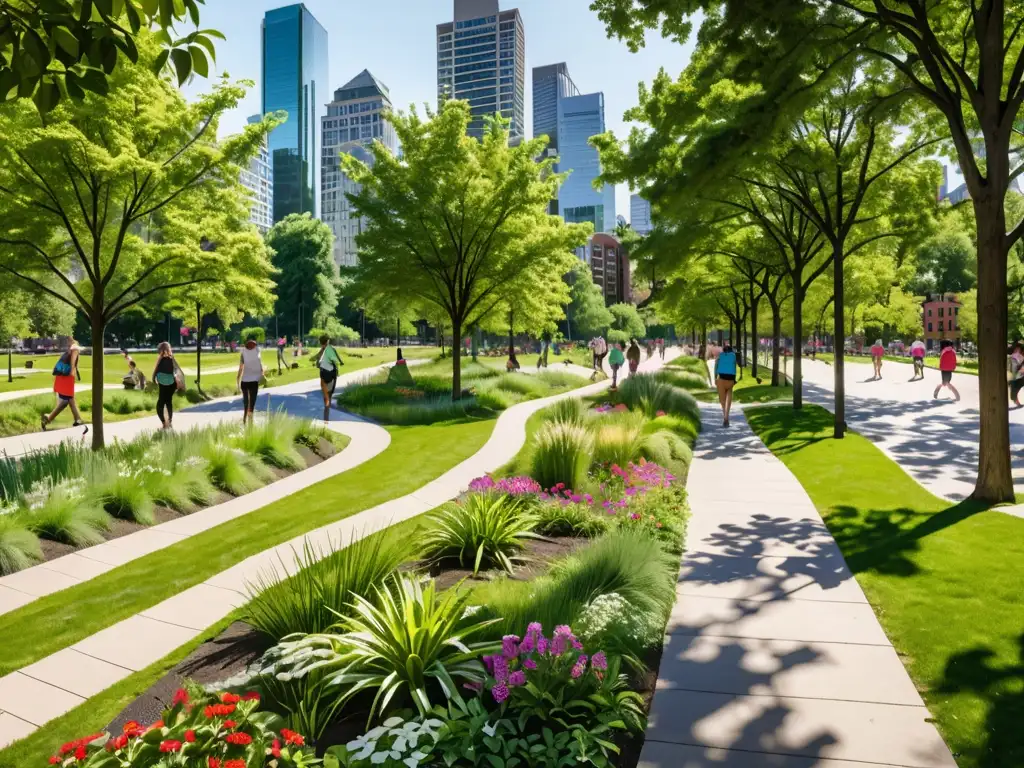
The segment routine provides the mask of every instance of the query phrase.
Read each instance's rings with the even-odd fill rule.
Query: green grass
[[[744,369],[742,378],[737,381],[733,391],[733,399],[735,403],[750,404],[762,404],[777,401],[791,401],[793,396],[792,386],[788,382],[785,386],[771,387],[771,365],[767,367],[759,366],[758,375],[761,379],[761,383],[753,376],[749,367]],[[717,389],[708,389],[702,392],[695,392],[694,396],[700,401],[718,403]]]
[[[393,429],[390,448],[367,463],[272,504],[66,590],[62,590],[0,617],[0,676],[38,660],[205,580],[254,554],[319,527],[344,518],[417,489],[480,450],[494,427],[493,419],[453,425]]]
[[[1009,768],[1024,765],[1024,668],[1021,664],[1024,633],[1024,520],[968,502],[953,504],[930,494],[865,438],[852,432],[841,442],[831,440],[833,414],[812,405],[797,413],[787,407],[748,410],[747,421],[800,480],[823,517],[928,706],[942,734],[962,768]]]

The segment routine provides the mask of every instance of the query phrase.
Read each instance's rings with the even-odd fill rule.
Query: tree
[[[964,340],[977,343],[978,339],[978,329],[979,325],[978,321],[976,289],[972,289],[959,295],[958,298],[962,304],[960,312],[956,319]]]
[[[278,271],[276,313],[281,327],[288,333],[298,336],[313,326],[323,327],[328,317],[334,316],[339,294],[339,272],[333,258],[333,235],[328,225],[306,213],[290,215],[274,225],[266,237],[267,244],[274,252],[273,262]]]
[[[23,336],[29,332],[29,325],[27,315],[30,298],[24,291],[17,288],[7,287],[0,289],[0,346],[6,347],[8,362],[8,382],[13,382],[12,347],[13,338]]]
[[[360,249],[359,280],[384,292],[402,292],[426,304],[436,305],[445,311],[455,340],[493,311],[517,282],[560,281],[573,265],[573,249],[585,243],[590,229],[585,225],[568,225],[559,217],[547,215],[547,208],[564,176],[553,173],[554,158],[540,159],[547,141],[546,136],[511,147],[505,121],[490,119],[481,141],[465,135],[471,118],[469,103],[448,99],[437,114],[422,120],[415,111],[391,116],[404,153],[399,160],[378,143],[372,147],[375,162],[371,168],[350,155],[341,155],[342,168],[362,187],[358,194],[349,196],[357,214],[366,218],[368,225],[358,239]],[[453,400],[461,396],[461,356],[453,355]]]
[[[157,37],[164,49],[150,62],[157,72],[171,60],[180,86],[193,74],[208,76],[210,60],[216,59],[213,38],[225,39],[217,30],[199,30],[173,41],[169,32],[177,22],[189,20],[198,27],[200,6],[205,0],[97,0],[90,2],[71,0],[25,0],[0,3],[0,101],[32,97],[41,112],[52,110],[66,96],[80,101],[88,91],[102,96],[108,93],[110,78],[120,61],[139,62],[139,36],[154,25],[160,29]]]
[[[71,335],[75,320],[75,309],[67,304],[48,295],[37,293],[27,305],[27,314],[31,334],[36,337],[44,338]]]
[[[813,84],[833,77],[836,65],[857,48],[890,68],[930,112],[920,127],[949,140],[967,185],[975,215],[978,253],[978,280],[980,431],[978,476],[973,497],[986,503],[1008,502],[1014,499],[1005,386],[1005,349],[1008,327],[1007,296],[1007,256],[1024,234],[1024,218],[1007,221],[1005,203],[1011,182],[1024,171],[1017,159],[1022,134],[1017,127],[1024,98],[1024,10],[1020,3],[906,0],[898,5],[881,0],[594,0],[592,5],[612,33],[624,38],[634,50],[643,44],[644,30],[660,26],[665,34],[681,41],[690,33],[693,14],[705,12],[701,38],[713,42],[718,58],[731,59],[744,72],[744,85],[759,92],[758,98],[773,108],[763,121],[783,120],[792,103],[804,104],[814,96]],[[733,147],[741,152],[756,142],[756,132],[747,132],[747,146]]]
[[[975,273],[976,255],[974,246],[968,234],[959,228],[947,225],[921,245],[917,254],[919,279],[917,290],[921,293],[963,293],[974,287],[977,279]]]
[[[636,307],[632,304],[618,303],[612,305],[608,308],[613,318],[612,329],[624,333],[626,338],[642,339],[646,334],[646,327]]]
[[[242,134],[217,141],[218,118],[238,105],[245,93],[244,85],[222,80],[211,92],[190,105],[168,79],[154,73],[151,65],[161,53],[153,38],[139,37],[141,67],[122,60],[111,75],[111,95],[104,97],[88,94],[80,103],[65,102],[44,116],[22,99],[0,108],[0,209],[7,230],[0,235],[0,272],[18,279],[22,285],[49,295],[79,310],[88,322],[94,347],[101,353],[107,323],[142,302],[171,299],[175,290],[201,283],[242,279],[234,251],[208,253],[188,222],[198,204],[231,210],[244,210],[245,191],[239,181],[239,166],[248,162],[277,121],[270,118],[247,127]],[[92,407],[94,448],[104,446],[103,411],[104,355],[93,356]],[[246,219],[220,222],[233,231],[251,230]],[[230,233],[218,231],[202,233],[212,242],[224,242]]]
[[[573,335],[579,338],[585,339],[604,334],[612,324],[615,319],[606,306],[601,288],[594,283],[590,266],[579,260],[570,274],[570,289],[571,299],[567,313],[572,326]]]

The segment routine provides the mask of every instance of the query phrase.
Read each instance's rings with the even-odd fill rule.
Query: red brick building
[[[929,296],[922,306],[923,316],[924,338],[928,350],[937,349],[941,340],[948,339],[959,345],[961,338],[959,322],[960,303],[955,294],[942,294]]]
[[[584,258],[590,265],[595,283],[601,287],[606,305],[631,301],[631,282],[629,258],[618,239],[605,233],[599,233],[592,236],[586,248]]]

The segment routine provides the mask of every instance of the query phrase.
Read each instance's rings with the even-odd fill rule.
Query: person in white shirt
[[[255,408],[259,385],[264,373],[260,349],[254,337],[250,335],[241,351],[240,362],[236,382],[236,391],[241,390],[243,398],[243,424],[251,421]]]

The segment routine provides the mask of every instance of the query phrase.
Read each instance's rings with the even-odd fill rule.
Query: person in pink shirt
[[[881,374],[882,360],[885,353],[885,349],[882,342],[882,339],[877,339],[875,343],[870,350],[874,368],[874,376],[873,380],[879,380],[882,378]]]
[[[957,366],[957,358],[955,350],[951,341],[944,340],[940,342],[941,350],[939,360],[939,367],[941,374],[941,384],[934,390],[933,399],[938,399],[940,390],[944,387],[948,388],[954,395],[956,403],[960,401],[960,396],[957,390],[951,383],[953,373]]]

